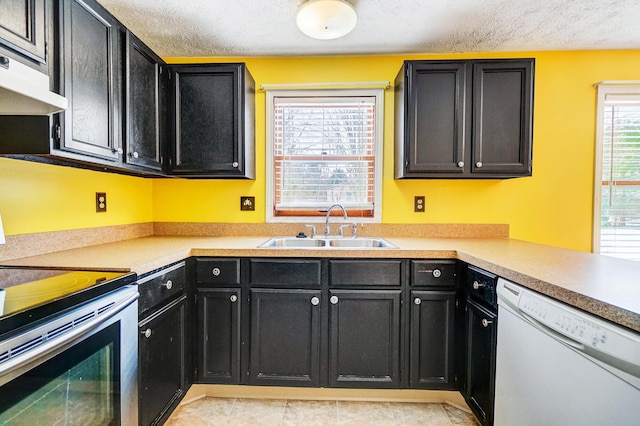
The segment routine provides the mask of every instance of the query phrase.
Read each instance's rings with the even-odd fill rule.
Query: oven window
[[[114,425],[119,424],[120,410],[119,344],[120,340],[119,324],[116,323],[75,345],[35,368],[11,381],[0,388],[0,425],[24,424],[35,425]]]

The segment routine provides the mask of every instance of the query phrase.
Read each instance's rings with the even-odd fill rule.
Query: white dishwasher
[[[498,280],[498,318],[494,425],[498,426],[529,425],[561,426],[574,425],[640,425],[640,334],[628,330],[502,279]]]

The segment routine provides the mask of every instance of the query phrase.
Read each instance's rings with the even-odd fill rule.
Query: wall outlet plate
[[[425,196],[415,196],[414,199],[414,212],[418,212],[421,213],[425,212]]]
[[[96,192],[96,212],[98,213],[107,211],[107,207],[106,194],[105,192]]]
[[[241,196],[240,199],[240,210],[243,211],[254,211],[255,209],[255,197],[253,196]]]

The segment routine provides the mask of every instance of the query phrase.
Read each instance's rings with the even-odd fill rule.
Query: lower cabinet
[[[456,291],[411,291],[410,310],[409,386],[413,388],[436,389],[455,389],[457,385],[456,380],[455,350],[456,346],[455,335],[456,326],[455,322],[456,312]]]
[[[493,425],[493,416],[495,380],[495,358],[497,330],[497,316],[489,310],[472,300],[467,300],[467,381],[465,397],[470,407],[483,425]]]
[[[177,402],[185,394],[186,366],[187,366],[185,348],[187,295],[183,295],[139,323],[139,375],[140,379],[139,400],[139,421],[141,425],[148,425],[163,424]]]
[[[320,311],[321,291],[312,289],[266,289],[258,288],[251,290],[251,329],[249,381],[252,385],[311,386],[319,387],[320,359],[320,334],[321,330]]]
[[[198,349],[197,354],[197,380],[201,383],[240,384],[240,336],[241,288],[198,288],[197,293],[198,329],[197,334]]]
[[[400,388],[400,310],[401,290],[330,290],[329,338],[330,356],[329,365],[329,385],[333,387],[392,388]]]

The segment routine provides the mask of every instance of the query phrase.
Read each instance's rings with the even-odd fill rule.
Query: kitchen
[[[385,91],[384,152],[382,206],[383,224],[509,224],[509,238],[586,252],[590,252],[591,242],[596,96],[593,84],[603,80],[635,80],[640,62],[638,50],[582,50],[554,51],[537,50],[520,52],[439,53],[396,55],[209,58],[165,57],[168,63],[244,61],[258,84],[393,80],[405,59],[536,58],[534,115],[533,177],[504,180],[393,180],[394,134],[392,91]],[[206,223],[263,224],[265,220],[265,110],[265,93],[256,89],[256,180],[217,180],[149,179],[0,158],[0,208],[7,244],[0,246],[0,257],[4,260],[33,254],[18,243],[27,239],[30,247],[52,246],[54,251],[153,234],[163,227],[176,232],[181,222],[195,229]],[[240,196],[256,196],[256,211],[241,211],[238,207]],[[95,192],[107,193],[107,213],[95,213]],[[427,210],[420,214],[413,211],[413,196],[425,194]],[[107,260],[97,266],[118,267]]]

